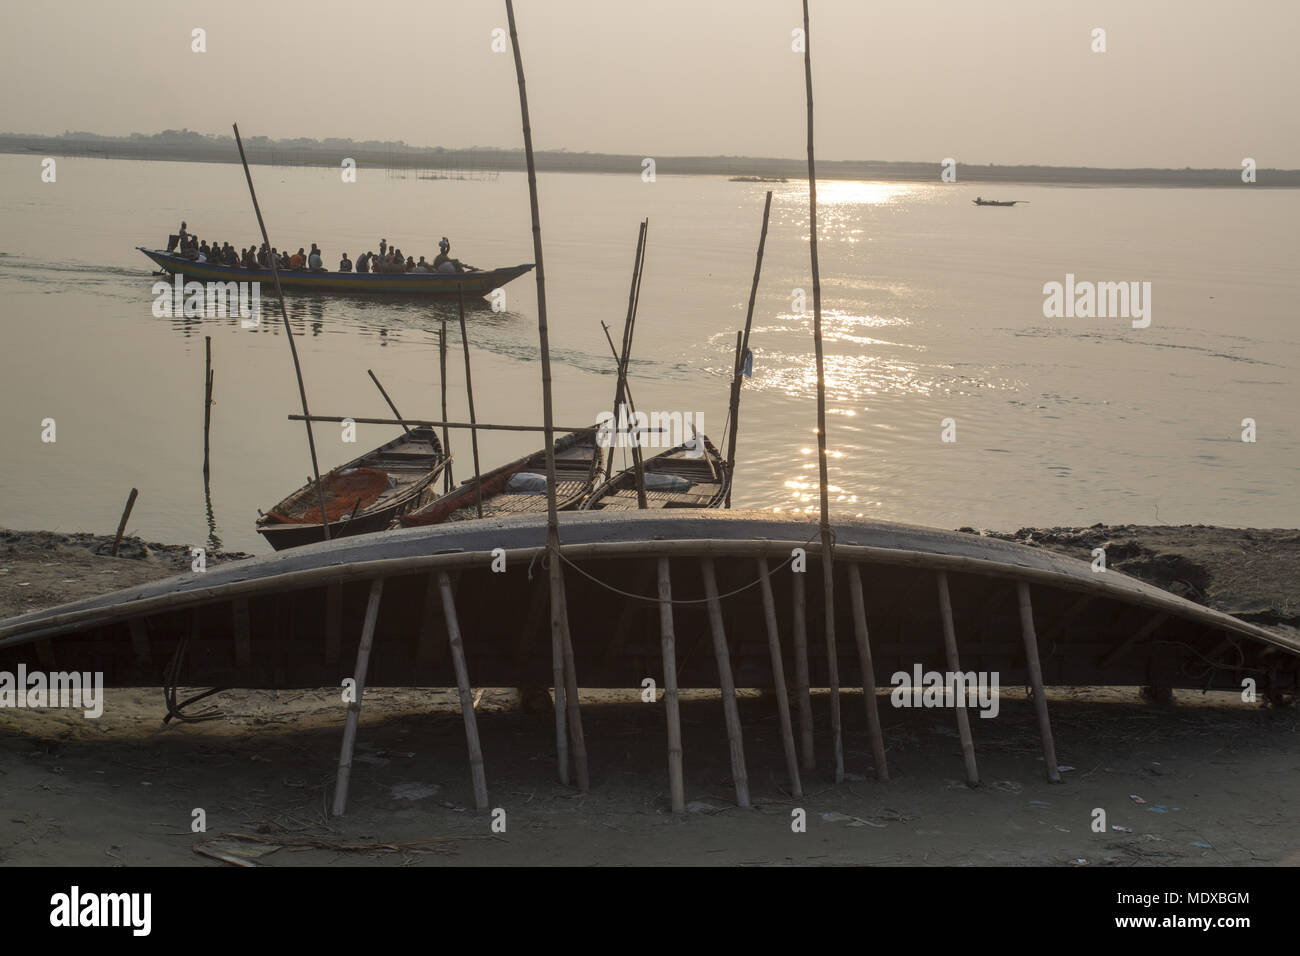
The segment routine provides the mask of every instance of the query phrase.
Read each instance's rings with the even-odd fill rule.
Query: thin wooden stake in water
[[[844,777],[844,769],[835,628],[834,597],[833,536],[829,520],[829,500],[824,359],[821,320],[821,297],[817,240],[817,212],[814,146],[814,115],[808,1],[803,0],[806,93],[807,103],[807,142],[810,218],[810,252],[813,290],[814,320],[813,327],[816,363],[820,502],[820,523],[825,617],[824,622],[831,687],[831,718],[835,764],[835,782],[841,782]]]
[[[547,482],[548,536],[547,544],[550,591],[553,665],[557,670],[555,687],[557,743],[561,782],[567,782],[567,743],[565,739],[564,666],[565,649],[568,644],[567,621],[563,605],[564,597],[556,496],[557,491],[550,359],[545,288],[545,276],[536,175],[523,65],[517,34],[512,0],[505,0],[506,11],[519,91],[523,134],[529,189],[538,301],[538,320],[545,434]],[[580,781],[587,776],[584,766],[577,768]],[[575,747],[575,761],[580,753],[585,761],[585,750]],[[571,727],[570,733],[581,732]]]
[[[116,532],[111,551],[111,556],[117,556],[119,551],[120,541],[123,535],[132,510],[138,494],[138,489],[132,488],[130,492]]]
[[[774,689],[777,700],[779,721],[793,798],[801,798],[803,794],[794,739],[777,622],[774,601],[766,558],[758,558],[756,564],[761,584],[762,599],[767,629],[769,649],[774,678]]]
[[[865,611],[865,605],[859,567],[851,563],[847,568],[855,629],[855,633],[863,679],[863,690],[876,775],[882,781],[889,780],[883,735],[879,717],[876,684]]]
[[[946,572],[940,571],[938,575],[939,600],[948,670],[954,674],[959,674],[961,669],[956,641],[954,623],[947,576]],[[968,711],[964,701],[954,701],[968,784],[973,787],[979,785],[979,778],[970,727]]]
[[[367,372],[394,414],[399,421],[405,434],[410,434],[410,429],[392,400],[373,371],[368,368]]]
[[[812,771],[815,767],[813,720],[810,691],[810,672],[807,639],[805,573],[792,573],[793,638],[795,661],[795,695],[797,699],[800,722],[800,744],[803,771]]]
[[[279,278],[275,256],[270,254],[272,249],[256,195],[237,124],[233,124],[233,129],[255,212],[271,266],[271,270],[286,336],[290,347],[306,426],[314,480],[318,492],[319,506],[321,510],[321,527],[324,540],[330,540],[330,533],[323,487],[321,483],[318,462],[305,387],[294,337],[288,317]]]
[[[481,811],[488,809],[488,801],[484,765],[463,644],[449,576],[446,571],[438,571],[438,582],[447,630],[450,650],[457,681],[459,700],[464,722],[471,767],[472,781],[477,809]]]
[[[348,707],[332,810],[332,816],[342,816],[345,810],[349,787],[352,758],[372,644],[383,587],[383,579],[377,577],[371,585],[356,662],[354,677],[353,698]]]
[[[1058,766],[1040,662],[1030,594],[1028,583],[1018,582],[1018,598],[1026,660],[1042,742],[1047,779],[1051,783],[1061,783],[1061,778]]]
[[[719,677],[719,683],[729,746],[731,767],[735,786],[738,806],[747,808],[751,806],[745,764],[742,732],[728,648],[723,622],[713,562],[712,558],[702,558],[701,566],[708,607],[708,613]]]
[[[440,381],[441,393],[442,418],[445,424],[447,418],[447,352],[446,337],[447,325],[446,320],[442,319],[439,334]],[[444,474],[444,493],[450,492],[453,486],[452,463],[449,459]],[[449,442],[449,432],[447,427],[444,423],[442,430],[443,453],[450,459],[451,453]]]
[[[463,284],[458,282],[459,314],[459,323],[461,332],[464,358],[467,396],[471,429],[471,437],[476,493],[475,498],[478,518],[483,517],[481,475],[477,437],[476,416],[473,397],[470,355],[464,309]]]
[[[743,337],[739,353],[739,360],[734,371],[730,411],[731,415],[731,428],[728,444],[727,461],[728,473],[734,476],[734,464],[739,425],[738,418],[743,375],[744,358],[747,351],[760,276],[769,221],[772,193],[769,189],[766,195],[762,224]],[[731,506],[731,487],[729,484],[725,505],[728,510]]]
[[[205,389],[204,412],[204,451],[203,474],[206,480],[209,476],[209,451],[210,445],[209,441],[213,386],[213,374],[211,356],[211,336],[205,336]]]
[[[661,645],[664,679],[664,702],[667,724],[668,757],[672,812],[678,814],[685,812],[680,711],[677,682],[677,667],[669,558],[659,558],[657,563],[659,608],[661,632]]]

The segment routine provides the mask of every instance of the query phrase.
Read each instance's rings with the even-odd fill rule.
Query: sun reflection
[[[817,198],[819,206],[867,205],[884,205],[896,203],[920,194],[924,188],[915,184],[832,180],[819,180],[817,184]]]

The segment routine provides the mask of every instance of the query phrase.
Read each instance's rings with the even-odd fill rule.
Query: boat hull
[[[477,686],[549,685],[552,667],[545,627],[547,516],[539,514],[498,520],[470,521],[343,539],[227,564],[0,621],[0,670],[59,668],[102,672],[105,687],[159,686],[182,642],[189,641],[174,679],[184,686],[295,688],[334,686],[353,674],[373,581],[384,581],[365,686],[456,686],[451,659],[429,650],[449,645],[436,584],[439,571],[450,575],[470,674]],[[896,671],[947,670],[936,575],[946,572],[959,643],[967,666],[998,673],[1004,687],[1028,682],[1017,597],[1019,585],[1029,585],[1043,653],[1043,679],[1048,686],[1145,685],[1155,672],[1171,686],[1240,691],[1243,677],[1290,694],[1296,686],[1300,641],[1175,596],[1115,571],[1097,575],[1086,562],[994,538],[835,516],[835,653],[841,687],[862,686],[848,573],[860,573],[878,687],[887,687]],[[772,687],[773,677],[763,604],[755,599],[756,561],[767,560],[780,622],[806,604],[809,623],[821,621],[823,600],[817,520],[760,511],[571,512],[559,516],[565,559],[566,605],[582,687],[636,688],[659,653],[655,579],[661,561],[671,562],[672,597],[688,605],[704,600],[700,561],[710,559],[715,569],[736,687]],[[680,660],[678,687],[717,687],[713,655],[691,653]],[[680,647],[711,639],[707,615],[682,609],[675,617]],[[808,641],[811,687],[829,687],[828,647],[821,641]],[[626,642],[612,643],[610,623],[620,619],[628,594],[637,595]],[[796,548],[807,554],[806,570],[790,562]],[[809,586],[794,590],[796,574]]]
[[[454,512],[476,508],[481,493],[484,516],[503,517],[508,514],[544,513],[547,509],[546,493],[519,494],[507,491],[508,483],[513,476],[525,471],[540,472],[545,470],[545,451],[539,451],[481,475],[481,486],[472,478],[455,490],[418,509],[411,509],[399,517],[392,527],[415,527],[438,524],[451,520]],[[593,489],[601,467],[601,451],[594,428],[562,437],[554,445],[558,488],[556,510],[563,511],[576,509]]]
[[[437,499],[436,482],[449,462],[433,429],[417,428],[333,470],[321,478],[328,488],[330,479],[342,472],[357,468],[378,468],[400,481],[391,497],[386,492],[370,506],[351,515],[337,517],[327,522],[331,539],[383,531],[402,515],[427,506]],[[314,484],[308,483],[286,498],[258,520],[256,529],[277,552],[326,540],[322,522],[277,521],[274,515],[318,508]],[[432,451],[427,454],[411,451],[427,447]]]
[[[461,286],[465,295],[482,297],[533,269],[532,263],[517,266],[463,273],[408,273],[404,274],[317,272],[282,270],[278,273],[281,288],[286,292],[327,293],[373,293],[402,296],[457,296]],[[160,251],[137,247],[167,274],[183,276],[185,281],[257,281],[271,289],[274,281],[270,270],[254,270],[197,262]]]

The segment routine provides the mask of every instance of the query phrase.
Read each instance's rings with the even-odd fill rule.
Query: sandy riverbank
[[[218,853],[267,844],[215,840],[222,832],[291,843],[257,859],[263,865],[734,864],[1276,865],[1300,863],[1300,713],[1243,704],[1235,695],[1179,692],[1174,709],[1149,707],[1130,689],[1051,693],[1059,761],[1073,767],[1060,787],[1044,782],[1032,710],[1018,691],[1006,689],[1000,720],[972,722],[984,786],[965,788],[952,712],[882,710],[893,780],[883,785],[866,778],[869,756],[860,695],[845,692],[846,761],[852,779],[837,788],[827,780],[826,696],[815,699],[821,771],[807,775],[803,800],[790,798],[772,701],[749,693],[740,702],[755,810],[735,809],[718,696],[690,694],[683,706],[688,815],[675,821],[669,813],[661,710],[630,693],[600,692],[582,698],[593,785],[586,795],[554,783],[553,722],[518,710],[513,690],[487,690],[478,708],[491,804],[506,811],[506,833],[492,834],[488,816],[474,814],[462,726],[453,698],[441,690],[378,690],[367,694],[347,818],[326,816],[344,713],[337,691],[228,691],[213,699],[225,716],[207,723],[163,726],[160,690],[109,690],[103,718],[88,721],[68,711],[0,710],[0,783],[7,807],[0,817],[0,864],[220,865],[193,848],[214,842]],[[1300,535],[1296,531],[1126,526],[1025,530],[1000,536],[1089,558],[1094,547],[1106,547],[1109,566],[1259,623],[1295,627],[1300,621]],[[122,558],[97,553],[107,538],[0,530],[0,615],[7,616],[186,571],[189,550],[125,540]],[[1109,814],[1105,834],[1088,829],[1097,806]],[[807,810],[807,833],[791,832],[793,808]],[[190,831],[195,809],[206,812],[207,834]],[[209,553],[209,566],[239,557]]]

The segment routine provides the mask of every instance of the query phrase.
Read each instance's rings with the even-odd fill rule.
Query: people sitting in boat
[[[464,271],[460,262],[449,257],[450,244],[448,238],[444,237],[440,240],[439,247],[440,251],[433,264],[434,271],[440,273],[456,273]]]
[[[432,270],[425,260],[425,256],[421,256],[418,261],[410,271],[416,273],[431,273]]]
[[[207,262],[209,258],[209,248],[206,240],[203,240],[198,247],[197,261],[203,263]]]
[[[304,250],[301,246],[297,253],[296,253],[289,258],[289,268],[292,270],[303,270],[306,266],[306,258]]]
[[[280,254],[280,258],[278,268],[282,270],[289,270],[293,268],[292,263],[292,258],[287,252]]]
[[[405,261],[404,268],[405,272],[409,272],[413,270],[415,266],[415,262],[412,257],[408,256]]]
[[[314,243],[311,252],[308,257],[307,262],[309,270],[315,272],[321,272],[326,271],[324,267],[320,251]]]
[[[353,263],[344,252],[342,256],[338,269],[339,272],[350,273],[353,271]]]
[[[356,273],[370,273],[370,268],[369,263],[370,257],[370,253],[366,252],[361,254],[356,261]]]

